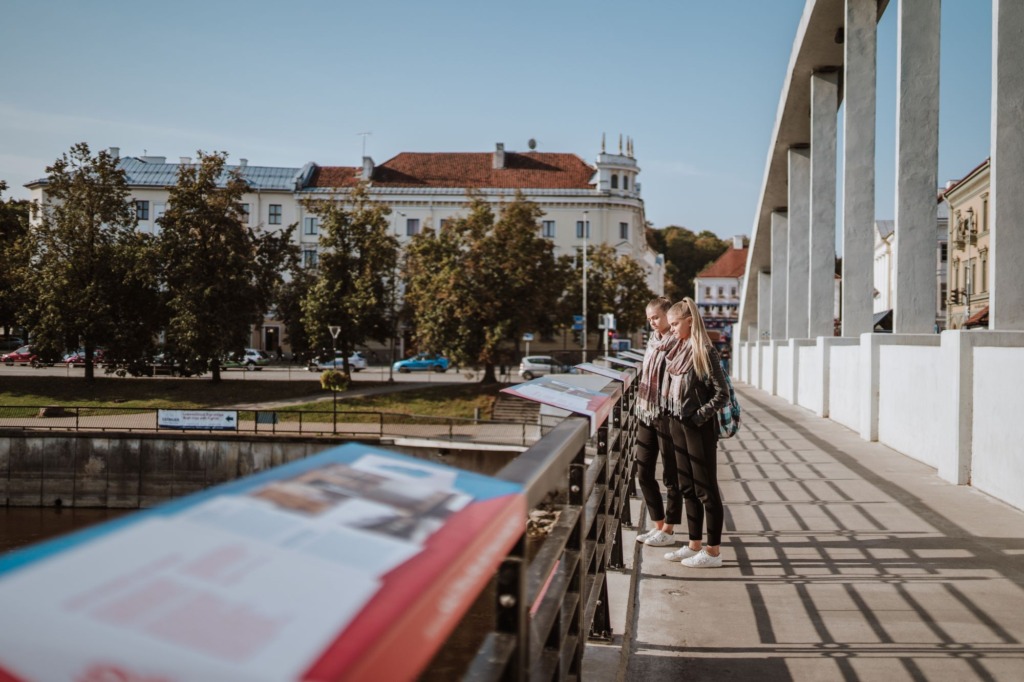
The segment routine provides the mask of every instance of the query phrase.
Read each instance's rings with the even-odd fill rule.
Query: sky
[[[456,0],[355,2],[350,0],[129,2],[118,0],[7,0],[0,23],[0,178],[10,185],[5,197],[28,197],[24,183],[45,175],[45,168],[77,142],[86,141],[93,150],[119,146],[122,156],[195,156],[197,150],[228,152],[230,163],[246,157],[251,165],[300,167],[305,163],[358,166],[364,149],[378,164],[401,152],[490,152],[499,141],[510,151],[527,151],[531,137],[540,151],[574,153],[593,164],[606,134],[608,151],[617,151],[619,134],[633,138],[647,218],[655,227],[677,225],[725,237],[751,234],[779,99],[805,0],[579,0],[495,2]],[[943,0],[939,184],[965,175],[990,154],[991,6],[979,0]],[[897,2],[892,0],[879,25],[876,218],[893,218]]]

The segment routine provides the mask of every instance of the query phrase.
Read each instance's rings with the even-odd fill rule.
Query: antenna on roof
[[[363,132],[357,133],[357,136],[362,136],[362,157],[366,157],[366,138],[371,135],[372,135],[372,131]]]

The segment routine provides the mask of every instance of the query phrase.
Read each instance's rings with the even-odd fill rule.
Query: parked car
[[[523,358],[520,364],[518,373],[524,380],[530,380],[538,376],[561,373],[575,373],[574,368],[557,361],[553,357],[544,355],[538,355],[534,356],[527,356]]]
[[[21,337],[11,336],[6,338],[0,337],[0,351],[13,351],[26,344]]]
[[[344,363],[344,359],[340,352],[332,359],[328,357],[314,358],[309,364],[307,368],[310,371],[319,371],[336,369],[339,370],[343,369]],[[356,351],[351,354],[348,359],[351,370],[355,372],[361,371],[367,368],[367,362],[360,352]]]
[[[260,370],[271,362],[270,356],[264,351],[247,347],[242,353],[233,352],[223,359],[221,365],[223,369],[227,369],[236,368],[250,370]]]
[[[76,366],[80,367],[85,365],[85,349],[80,349],[64,356],[62,362],[69,366]],[[98,365],[104,361],[104,349],[100,348],[95,348],[93,354],[93,359],[94,365]]]
[[[30,364],[34,364],[38,359],[37,354],[32,351],[31,345],[24,345],[0,357],[0,360],[6,365],[12,365],[19,364],[23,365]]]
[[[434,371],[443,373],[449,368],[449,360],[443,356],[438,354],[420,353],[418,355],[395,362],[392,367],[394,371],[405,373],[413,371]]]

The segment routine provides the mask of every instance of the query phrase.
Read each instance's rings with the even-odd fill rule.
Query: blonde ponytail
[[[711,342],[695,301],[691,297],[686,297],[673,305],[670,311],[673,315],[681,318],[692,317],[690,341],[692,350],[693,366],[701,380],[707,381],[711,374],[711,361],[708,350]]]

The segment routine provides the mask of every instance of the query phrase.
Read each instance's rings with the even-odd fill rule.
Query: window
[[[989,202],[987,197],[983,199],[982,210],[981,225],[980,232],[987,232],[989,229]]]
[[[303,233],[306,235],[318,235],[318,218],[313,216],[308,216],[304,218],[304,228]]]
[[[940,283],[940,310],[946,310],[947,304],[947,283]]]
[[[246,203],[240,203],[240,211],[242,215],[242,219],[244,224],[248,225],[250,222],[250,204]]]
[[[136,201],[136,215],[137,219],[141,221],[145,220],[149,220],[149,201]]]
[[[940,244],[940,262],[946,262],[948,258],[948,248],[947,243],[944,242]]]
[[[408,218],[406,221],[406,236],[413,236],[419,234],[420,230],[420,219]]]
[[[274,225],[278,225],[282,224],[282,205],[278,204],[269,204],[269,224]]]
[[[967,287],[968,293],[973,295],[978,291],[977,286],[977,277],[976,275],[977,261],[976,257],[969,260],[969,273],[967,277]]]
[[[705,297],[710,299],[712,290],[711,287],[705,287]]]
[[[618,178],[617,174],[612,174],[611,177],[611,188],[614,189],[618,189]]]
[[[439,224],[440,229],[444,229],[448,223],[450,219],[440,219]]]
[[[731,287],[731,297],[735,298],[737,295],[737,287]]]
[[[160,219],[164,215],[166,208],[166,204],[162,203],[155,203],[154,206],[153,217],[154,221]]]
[[[590,236],[590,221],[589,220],[585,221],[576,221],[576,234],[577,238],[584,238],[584,234],[588,239]]]
[[[623,190],[628,190],[629,186],[629,176],[625,175],[624,174],[623,179],[622,186]]]
[[[555,238],[555,224],[556,224],[554,220],[546,220],[542,222],[542,236],[546,238]]]
[[[318,255],[316,250],[303,250],[302,257],[303,266],[309,268],[317,267],[318,262]]]
[[[982,252],[981,257],[981,279],[980,284],[981,288],[981,292],[985,292],[988,290],[987,283],[987,254]]]
[[[622,240],[629,240],[629,222],[619,222],[619,238]]]
[[[719,286],[718,289],[718,294],[719,298],[724,297],[724,286]]]

